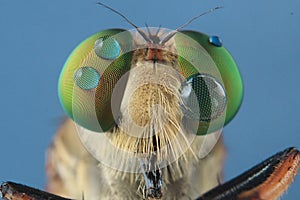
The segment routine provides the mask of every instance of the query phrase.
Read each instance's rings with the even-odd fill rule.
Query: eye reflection
[[[94,45],[94,50],[97,56],[107,60],[113,60],[117,58],[120,55],[121,49],[119,42],[115,39],[110,37],[102,37],[97,40],[96,41]]]
[[[209,42],[213,45],[217,47],[222,47],[223,44],[221,38],[217,36],[210,36],[209,38]]]
[[[185,104],[184,114],[190,118],[195,119],[202,121],[208,122],[213,120],[219,117],[224,111],[226,107],[226,95],[225,91],[223,87],[216,79],[209,75],[195,74],[188,78],[182,85],[181,91],[181,95]],[[195,111],[198,106],[199,108],[199,113],[196,113]]]
[[[82,89],[86,90],[90,90],[96,88],[100,80],[100,75],[94,68],[85,66],[80,68],[75,71],[73,78],[75,84]]]

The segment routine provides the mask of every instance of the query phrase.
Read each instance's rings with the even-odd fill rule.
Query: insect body
[[[181,31],[183,27],[202,15],[194,18],[175,30],[154,27],[138,28],[119,12],[99,3],[120,15],[136,28],[132,30],[112,29],[101,31],[89,37],[78,46],[69,57],[62,71],[59,82],[59,95],[62,106],[71,120],[65,120],[48,151],[47,163],[48,191],[68,198],[93,200],[104,199],[221,199],[277,199],[292,181],[300,165],[300,152],[294,148],[290,148],[275,155],[233,180],[221,185],[219,181],[222,171],[224,148],[220,135],[223,127],[235,116],[241,104],[243,93],[242,81],[237,67],[232,57],[223,46],[219,37],[211,36],[195,31]],[[17,184],[8,182],[1,185],[0,189],[5,199],[66,199]]]
[[[63,136],[59,135],[49,153],[49,168],[60,169],[71,164],[62,157],[63,164],[58,162],[56,157],[62,149],[78,163],[84,162],[85,170],[78,171],[74,174],[63,174],[58,170],[50,177],[49,190],[57,192],[54,188],[61,184],[65,186],[65,182],[52,177],[68,178],[74,184],[84,182],[84,184],[60,191],[66,195],[74,195],[78,198],[82,189],[88,199],[120,198],[191,199],[199,198],[212,199],[211,194],[199,196],[218,184],[224,153],[222,142],[218,141],[222,127],[228,123],[237,112],[240,106],[243,92],[242,81],[235,62],[216,36],[210,36],[194,31],[180,31],[184,26],[201,15],[197,16],[176,30],[170,30],[162,28],[138,28],[119,12],[99,3],[120,15],[136,28],[132,30],[110,29],[94,34],[79,45],[68,59],[61,74],[59,86],[60,100],[67,114],[75,122],[80,139],[87,152],[82,148],[78,156],[74,154]],[[232,189],[227,195],[220,193],[220,197],[237,196],[237,183],[231,185]],[[74,140],[74,130],[68,130],[67,138]],[[298,166],[299,151],[296,151],[293,163]],[[252,170],[248,178],[254,177],[258,170]],[[72,164],[71,169],[78,170],[78,166]],[[212,196],[217,200],[219,195],[214,192]],[[70,121],[65,126],[69,129]],[[243,182],[242,178],[237,182]]]

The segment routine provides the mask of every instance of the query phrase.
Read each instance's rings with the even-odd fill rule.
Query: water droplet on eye
[[[218,47],[222,47],[222,40],[217,36],[210,36],[209,39],[209,43],[210,43],[215,46]]]
[[[82,67],[78,69],[77,69],[74,74],[73,79],[76,85],[77,86],[81,88],[81,89],[88,90],[96,88],[100,80],[100,75],[94,68],[90,67]]]
[[[217,118],[223,113],[226,107],[226,96],[225,91],[222,85],[214,78],[208,75],[196,74],[187,79],[182,90],[182,96],[185,103],[188,108],[186,114],[187,116],[200,121],[204,121],[208,122]],[[194,113],[196,107],[199,107],[199,113]],[[190,90],[194,91],[192,94]]]
[[[109,60],[113,60],[119,56],[121,51],[121,48],[119,43],[116,39],[109,37],[102,37],[97,40],[96,41],[94,45],[94,50],[97,55],[98,56],[104,59]]]

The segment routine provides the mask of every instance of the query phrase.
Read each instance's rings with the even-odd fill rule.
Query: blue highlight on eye
[[[90,90],[96,88],[100,80],[100,75],[94,68],[84,66],[86,67],[82,67],[76,70],[74,74],[73,79],[76,85],[82,89],[86,90]]]
[[[210,43],[215,46],[218,47],[222,47],[223,43],[222,45],[222,40],[217,36],[210,36],[209,39],[209,43]]]
[[[113,60],[117,58],[120,55],[121,51],[121,47],[118,41],[115,39],[111,37],[102,37],[97,40],[96,41],[94,45],[94,50],[97,56],[107,60]]]

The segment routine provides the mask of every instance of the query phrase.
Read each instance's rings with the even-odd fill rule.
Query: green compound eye
[[[96,88],[98,84],[100,79],[100,75],[99,74],[94,68],[90,67],[82,67],[77,70],[76,71],[73,78],[76,85],[82,89],[88,90]]]
[[[121,49],[120,44],[114,38],[108,37],[102,37],[95,41],[94,49],[95,53],[101,58],[110,60],[114,60],[116,58],[120,55]]]
[[[81,126],[90,130],[98,132],[104,132],[109,130],[116,125],[115,119],[112,110],[112,105],[117,111],[120,106],[121,98],[113,101],[113,106],[111,100],[113,91],[118,80],[130,70],[132,54],[130,51],[132,41],[132,37],[130,33],[121,29],[111,29],[99,32],[91,36],[78,45],[76,49],[71,54],[65,64],[61,73],[59,81],[59,97],[64,110],[71,119]],[[120,98],[123,91],[121,87],[120,92]]]
[[[220,38],[216,36],[209,36],[205,34],[194,31],[180,31],[180,34],[176,35],[175,38],[178,54],[179,71],[186,79],[185,83],[194,91],[195,99],[199,102],[186,102],[188,109],[183,111],[187,117],[187,126],[193,126],[193,124],[199,123],[197,130],[197,135],[203,135],[218,130],[231,121],[239,109],[242,101],[243,93],[243,85],[241,77],[236,64],[232,57],[224,47]],[[186,37],[192,38],[198,46],[192,43],[187,42]],[[198,108],[199,113],[196,115],[189,111],[197,110],[194,107]]]

